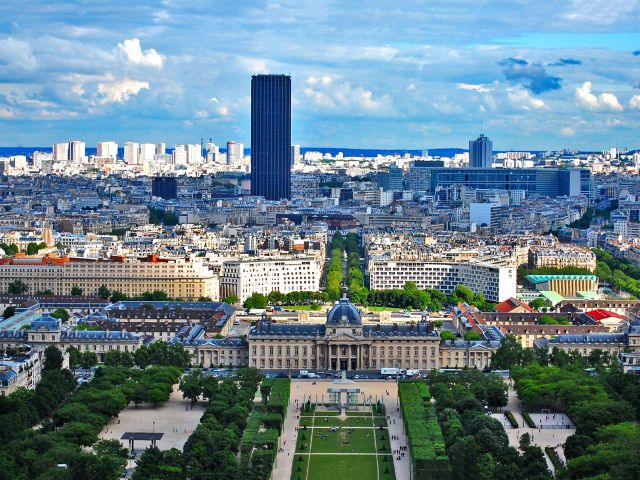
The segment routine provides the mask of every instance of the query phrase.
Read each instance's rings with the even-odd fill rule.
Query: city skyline
[[[611,146],[639,148],[637,133],[640,122],[640,1],[587,2],[575,0],[559,8],[551,2],[514,4],[506,11],[491,3],[410,2],[400,11],[382,4],[287,2],[249,2],[232,6],[176,1],[140,2],[133,6],[66,1],[44,6],[34,2],[0,6],[4,20],[0,22],[0,121],[0,145],[41,146],[80,137],[89,144],[109,138],[121,144],[134,138],[147,142],[159,137],[168,143],[195,143],[211,136],[219,145],[230,138],[249,145],[250,129],[250,76],[257,73],[283,73],[292,75],[292,140],[294,144],[349,148],[400,148],[463,147],[482,128],[498,150],[575,148],[596,151]]]

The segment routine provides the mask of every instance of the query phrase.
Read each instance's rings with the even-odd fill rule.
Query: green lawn
[[[374,456],[352,455],[333,456],[317,455],[311,455],[308,480],[371,480],[377,478],[377,470]]]
[[[399,311],[404,311],[405,309],[397,307],[376,306],[370,306],[366,307],[366,309],[371,312],[383,312],[388,311],[392,312]]]
[[[374,453],[375,449],[372,429],[354,429],[350,434],[348,428],[342,428],[333,432],[328,429],[314,429],[313,441],[311,444],[311,453]]]
[[[378,456],[378,461],[380,476],[380,480],[395,480],[395,475],[393,461],[393,457],[390,455],[386,455],[384,456]]]
[[[290,305],[292,306],[286,305],[288,306],[282,306],[283,310],[302,311],[321,311],[323,307],[322,305],[315,306],[313,309],[314,305]]]
[[[301,418],[296,447],[296,452],[292,466],[292,480],[395,480],[393,457],[389,455],[390,449],[389,435],[386,426],[386,417],[381,415],[372,415],[371,411],[348,412],[346,419],[341,420],[336,416],[336,412],[322,412],[318,411],[314,418],[311,413]],[[375,417],[376,429],[372,428]],[[331,427],[336,427],[336,431],[331,431]],[[385,428],[379,429],[380,423]],[[354,427],[350,434],[349,427]]]

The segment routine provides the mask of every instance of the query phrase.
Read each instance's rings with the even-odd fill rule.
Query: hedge
[[[513,428],[519,428],[519,425],[514,416],[512,412],[508,410],[507,409],[504,413],[506,418],[507,418]]]
[[[553,447],[545,447],[545,451],[547,455],[552,463],[556,471],[562,470],[566,467],[562,464],[559,457],[557,453]]]
[[[249,417],[241,442],[241,464],[245,478],[260,480],[266,480],[270,477],[274,460],[277,453],[278,442],[289,402],[290,388],[290,379],[264,379],[262,385],[269,385],[271,389],[266,405],[256,405]],[[261,427],[267,428],[260,432]]]
[[[420,480],[449,480],[451,476],[451,465],[445,449],[445,442],[439,425],[437,421],[435,410],[430,401],[429,389],[425,384],[417,382],[400,382],[399,387],[399,394],[403,418],[412,460],[413,478]]]
[[[531,428],[537,428],[536,424],[535,423],[531,418],[528,412],[523,411],[522,414],[523,417],[526,424]]]

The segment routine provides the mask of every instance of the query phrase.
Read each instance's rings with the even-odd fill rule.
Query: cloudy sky
[[[253,73],[287,73],[293,77],[293,142],[308,146],[379,148],[465,147],[467,140],[478,134],[482,122],[496,149],[540,149],[569,147],[587,149],[640,148],[640,0],[512,0],[508,1],[458,0],[275,0],[271,1],[219,0],[18,0],[0,2],[0,145],[40,146],[79,137],[91,145],[99,140],[192,143],[211,137],[219,145],[230,139],[250,143],[250,78]]]

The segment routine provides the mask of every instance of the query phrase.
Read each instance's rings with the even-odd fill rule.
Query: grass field
[[[347,413],[347,418],[341,419],[332,412],[308,413],[301,417],[297,440],[295,457],[293,461],[292,480],[394,480],[395,477],[385,416],[375,416],[370,412],[359,412]]]
[[[376,306],[367,306],[366,309],[370,312],[384,312],[388,311],[392,312],[397,311],[404,311],[405,309],[397,307]]]

